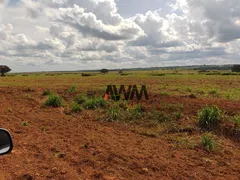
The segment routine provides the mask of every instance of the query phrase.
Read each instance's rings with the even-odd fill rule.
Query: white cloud
[[[220,63],[236,63],[240,57],[239,43],[240,41],[240,1],[236,0],[173,0],[169,1],[168,6],[156,7],[156,10],[149,11],[143,14],[140,13],[128,18],[124,18],[124,14],[119,14],[115,0],[24,0],[13,6],[8,6],[6,0],[0,0],[0,64],[9,64],[14,71],[23,70],[24,65],[29,70],[38,70],[63,68],[70,69],[97,68],[106,66],[107,68],[124,67],[149,66],[156,66],[177,64]],[[138,0],[132,6],[138,6]],[[164,1],[165,6],[168,3]]]

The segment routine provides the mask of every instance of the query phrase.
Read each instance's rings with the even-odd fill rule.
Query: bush
[[[106,101],[102,98],[97,98],[93,99],[88,99],[84,104],[84,108],[89,109],[96,109],[100,107],[104,107],[102,108],[106,107]]]
[[[99,72],[105,74],[109,72],[109,70],[107,69],[103,69]]]
[[[62,106],[62,98],[61,97],[54,94],[50,94],[46,102],[45,101],[45,105],[54,107],[58,107]]]
[[[88,96],[80,94],[78,95],[77,95],[74,101],[79,104],[82,104],[86,102],[88,98],[86,97]]]
[[[75,113],[80,112],[84,109],[78,104],[79,103],[74,102],[73,102],[71,106],[71,111],[73,112],[77,112]]]
[[[201,129],[206,130],[212,130],[218,127],[220,123],[221,110],[218,107],[214,106],[212,107],[205,107],[199,111],[198,115],[199,119],[199,125]]]
[[[204,147],[205,148],[209,151],[211,151],[215,149],[216,148],[216,144],[214,140],[211,135],[212,134],[206,134],[202,136],[202,144]]]

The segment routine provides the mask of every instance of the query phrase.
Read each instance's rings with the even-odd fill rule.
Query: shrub
[[[74,101],[79,104],[82,104],[86,102],[88,98],[86,97],[88,96],[80,94],[78,95],[77,95]]]
[[[205,148],[209,151],[211,151],[215,149],[216,147],[216,143],[212,137],[212,135],[210,134],[206,134],[202,136],[202,144],[204,147]]]
[[[214,107],[205,107],[199,111],[198,115],[199,121],[199,125],[201,129],[206,130],[212,130],[217,127],[219,126],[220,122],[221,110],[216,106],[212,106]]]
[[[100,107],[106,107],[106,101],[102,98],[96,98],[92,99],[88,99],[84,104],[84,107],[87,109],[96,109]]]
[[[47,102],[46,100],[45,105],[54,107],[58,107],[62,106],[62,98],[59,96],[54,94],[50,94],[48,97]]]
[[[73,112],[77,112],[75,113],[80,112],[84,109],[78,104],[79,103],[74,102],[73,102],[71,106],[71,111]]]
[[[50,95],[52,93],[51,90],[47,89],[48,90],[44,90],[42,94],[44,96]]]

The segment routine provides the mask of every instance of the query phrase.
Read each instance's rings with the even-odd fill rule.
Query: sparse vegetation
[[[43,155],[50,158],[45,158],[45,162],[40,164],[39,167],[48,167],[47,163],[52,163],[51,158],[58,163],[52,174],[50,169],[46,169],[35,176],[35,171],[28,171],[36,178],[41,177],[42,173],[49,173],[49,178],[61,179],[67,169],[62,165],[69,164],[81,172],[82,166],[91,168],[98,165],[99,157],[113,165],[117,160],[124,169],[124,162],[132,163],[132,157],[138,156],[140,151],[143,158],[134,168],[138,173],[143,166],[156,179],[155,175],[162,167],[161,160],[170,157],[170,163],[189,162],[192,167],[203,163],[224,163],[227,157],[234,163],[229,164],[226,173],[232,169],[235,173],[235,165],[239,163],[237,158],[239,137],[239,111],[238,102],[240,98],[240,89],[238,85],[240,81],[239,76],[224,77],[222,72],[214,77],[178,69],[178,74],[172,74],[173,70],[155,71],[159,74],[166,74],[166,76],[150,76],[151,71],[143,72],[128,72],[132,77],[120,77],[117,71],[109,74],[93,76],[89,78],[81,77],[81,73],[66,73],[46,76],[42,73],[38,76],[29,72],[29,77],[24,77],[20,74],[13,77],[0,78],[2,107],[0,108],[3,127],[9,126],[9,130],[16,136],[29,138],[38,137],[37,141],[28,143],[26,150],[35,155],[30,158],[40,159]],[[136,96],[131,102],[123,99],[116,101],[109,99],[105,101],[101,97],[105,95],[107,85],[117,85],[118,91],[121,84],[128,86],[136,83],[147,84],[150,100],[137,101]],[[64,105],[60,108],[46,108],[45,103],[52,93],[64,100]],[[154,163],[145,166],[144,158],[155,158]],[[74,170],[69,167],[71,171],[67,172],[66,177],[78,177],[78,173],[71,175]],[[121,156],[127,143],[129,156]],[[218,147],[218,142],[223,151],[219,154],[214,152]],[[25,144],[19,143],[19,150],[24,149]],[[216,93],[208,94],[215,89],[219,98],[214,98]],[[157,158],[158,152],[160,148],[163,157]],[[212,104],[216,104],[219,109],[212,110]],[[201,107],[209,103],[208,111]],[[183,154],[187,155],[183,159],[176,157]],[[118,153],[111,151],[118,146]],[[191,94],[196,95],[198,98],[191,98]],[[202,177],[215,178],[204,174]],[[213,134],[203,134],[209,131]],[[28,95],[31,99],[25,99]],[[196,157],[196,153],[202,155]],[[224,111],[226,117],[222,116]],[[59,103],[49,103],[50,105]],[[85,153],[86,157],[81,155]],[[50,144],[46,144],[49,140]]]

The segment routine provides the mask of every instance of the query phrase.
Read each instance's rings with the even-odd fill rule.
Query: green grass
[[[199,124],[200,128],[204,130],[209,130],[207,131],[213,130],[218,127],[219,127],[220,123],[221,113],[222,113],[220,109],[216,106],[211,106],[213,107],[205,107],[200,110],[198,114]]]
[[[80,94],[78,95],[77,95],[74,101],[79,104],[81,104],[85,103],[88,99],[88,97],[86,95]]]
[[[120,116],[121,116],[120,113],[120,109],[116,104],[115,106],[111,106],[108,111],[107,116],[107,121],[111,122],[119,120]]]
[[[213,136],[211,134],[207,133],[208,134],[204,134],[202,137],[202,144],[205,149],[210,152],[211,151],[216,150],[217,146],[217,144],[213,138]]]
[[[73,102],[71,106],[71,111],[77,113],[83,111],[82,105],[81,107],[78,103],[74,102]]]

